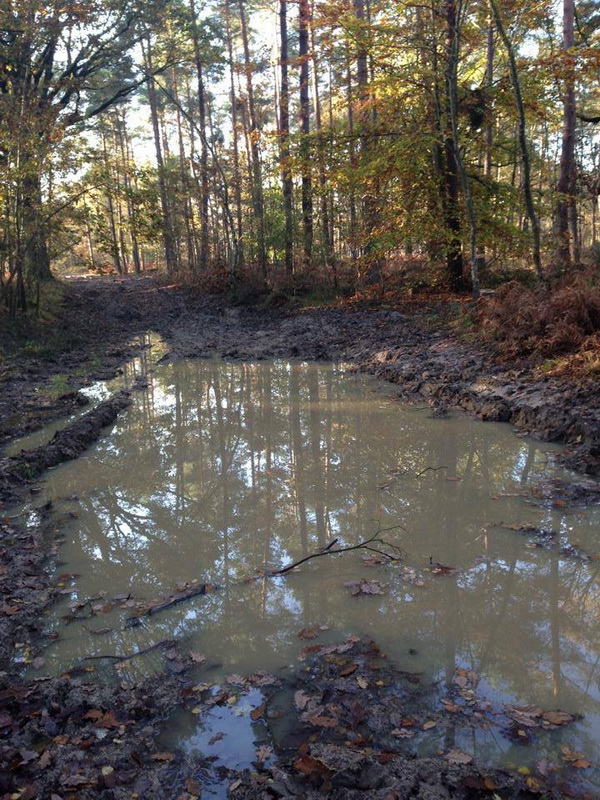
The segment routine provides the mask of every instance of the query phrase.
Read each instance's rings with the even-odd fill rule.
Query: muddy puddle
[[[535,747],[516,743],[494,728],[465,732],[457,742],[481,763],[527,765],[568,745],[596,765],[600,759],[600,628],[598,624],[599,506],[580,504],[561,482],[574,479],[552,465],[552,446],[518,437],[507,426],[485,423],[460,415],[432,418],[431,410],[401,405],[384,386],[335,366],[283,362],[237,363],[195,361],[156,366],[146,390],[134,393],[132,406],[86,455],[49,472],[39,504],[51,499],[63,539],[60,571],[65,597],[48,615],[47,632],[58,637],[44,652],[44,664],[35,674],[56,674],[83,663],[105,680],[129,680],[163,667],[166,644],[128,662],[105,657],[132,654],[174,638],[202,664],[200,679],[215,684],[234,673],[244,676],[262,669],[277,674],[297,665],[306,646],[339,642],[351,634],[374,639],[399,669],[426,676],[434,706],[461,669],[477,675],[476,695],[497,710],[508,702],[584,716],[566,728],[545,732]],[[234,708],[214,709],[214,719],[183,712],[173,721],[167,741],[189,752],[201,751],[226,765],[249,766],[255,748],[247,743],[264,738],[249,715],[258,702],[241,695]],[[315,558],[284,576],[255,579],[260,570],[279,568],[335,543],[330,549],[357,544],[381,531],[385,551],[403,556],[390,563],[365,550]],[[412,748],[435,755],[441,744],[434,729]],[[161,610],[155,604],[198,587],[202,593]]]
[[[88,412],[100,402],[107,399],[118,390],[130,388],[139,376],[148,374],[167,352],[168,348],[159,335],[152,333],[147,333],[130,341],[126,346],[140,349],[140,355],[120,368],[114,378],[107,380],[96,380],[77,391],[88,401],[72,414],[43,426],[42,428],[15,439],[2,449],[2,454],[6,456],[18,455],[21,451],[33,449],[48,443],[58,431],[62,430],[74,421]],[[22,417],[13,420],[13,426],[17,428],[23,421]]]

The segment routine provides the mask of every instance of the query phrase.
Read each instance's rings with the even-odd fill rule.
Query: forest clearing
[[[0,800],[263,798],[581,798],[600,798],[599,540],[600,478],[599,8],[596,2],[445,1],[426,3],[323,0],[101,0],[94,2],[3,0],[0,4],[0,669]]]

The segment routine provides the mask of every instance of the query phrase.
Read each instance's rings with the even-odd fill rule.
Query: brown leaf
[[[315,774],[322,775],[327,775],[330,771],[327,766],[317,759],[309,755],[304,755],[295,761],[293,765],[295,770],[307,776]]]
[[[415,732],[405,728],[396,728],[391,731],[392,735],[396,736],[400,738],[412,738],[415,734]]]
[[[584,758],[578,758],[570,762],[573,767],[581,769],[586,769],[592,767],[592,762]]]
[[[151,759],[155,761],[162,762],[171,762],[174,758],[174,753],[163,751],[165,752],[158,752],[151,755]]]
[[[206,657],[202,654],[197,652],[191,652],[190,657],[193,663],[198,664],[202,664],[206,661]]]
[[[306,640],[310,640],[314,639],[318,636],[320,631],[319,626],[314,626],[310,628],[302,628],[297,634],[299,638]]]
[[[574,721],[574,716],[562,711],[558,710],[556,711],[546,711],[542,713],[542,718],[547,722],[553,725],[562,725],[567,724]]]
[[[188,778],[185,782],[185,787],[186,791],[194,797],[201,797],[202,792],[200,784],[196,779],[192,778]]]
[[[351,663],[351,664],[342,669],[339,673],[340,677],[346,677],[352,674],[358,669],[358,665],[355,663]]]
[[[446,699],[442,699],[441,701],[444,707],[444,710],[450,713],[456,713],[461,711],[461,706],[457,705]]]
[[[463,751],[457,749],[453,749],[443,757],[450,763],[453,764],[470,764],[473,760],[473,756],[463,752]]]
[[[306,716],[306,720],[316,727],[329,728],[335,728],[338,724],[338,720],[328,717],[321,715]]]
[[[117,720],[113,711],[104,712],[104,711],[97,709],[92,709],[84,717],[84,719],[90,719],[95,721],[96,725],[100,728],[116,728],[120,727],[122,723]]]
[[[297,690],[294,695],[294,700],[296,708],[300,711],[303,711],[306,707],[311,698],[303,690]]]
[[[266,703],[263,704],[255,708],[250,712],[250,716],[253,721],[255,721],[263,717],[266,707]]]
[[[379,595],[384,594],[384,586],[379,581],[373,580],[362,579],[359,581],[347,581],[344,585],[350,589],[352,595],[356,596],[360,594],[371,595]]]
[[[41,769],[45,769],[49,765],[51,758],[50,750],[46,749],[42,754],[39,760],[38,765]]]
[[[356,681],[360,689],[365,689],[369,686],[368,681],[365,677],[359,675],[359,676],[356,677]]]
[[[268,759],[273,755],[273,751],[272,747],[266,745],[262,745],[256,749],[257,760],[263,762]]]

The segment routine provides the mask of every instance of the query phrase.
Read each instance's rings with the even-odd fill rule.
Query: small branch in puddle
[[[417,473],[413,473],[408,470],[395,470],[390,473],[390,480],[378,486],[379,490],[386,490],[391,484],[394,481],[407,476],[414,479],[418,479],[430,471],[435,472],[450,469],[446,466],[439,466],[437,467],[429,466]]]
[[[355,545],[344,547],[334,547],[340,538],[335,539],[322,549],[303,558],[291,563],[280,569],[276,570],[265,570],[263,575],[270,576],[279,576],[284,575],[303,564],[313,559],[328,555],[332,555],[359,550],[367,550],[388,558],[392,561],[396,561],[401,560],[403,554],[400,548],[380,538],[379,534],[385,531],[397,529],[406,530],[400,525],[378,530],[372,537]],[[395,551],[397,556],[373,546],[374,544],[378,544]]]
[[[168,639],[159,642],[128,655],[108,655],[110,654],[85,657],[82,661],[97,660],[102,660],[104,659],[119,662],[127,661],[155,650],[165,648],[169,648],[173,647],[177,644],[177,640]]]

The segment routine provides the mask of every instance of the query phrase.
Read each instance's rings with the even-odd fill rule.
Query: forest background
[[[53,272],[112,271],[122,274],[156,269],[238,295],[257,285],[292,292],[319,285],[346,294],[399,281],[408,293],[432,286],[479,295],[481,286],[494,287],[516,278],[528,286],[576,278],[586,314],[600,316],[598,214],[600,187],[600,5],[594,0],[564,0],[561,5],[544,0],[435,0],[428,2],[361,0],[151,0],[65,1],[3,0],[0,10],[0,298],[11,315],[40,306],[40,288]],[[577,335],[595,335],[600,321],[594,317]]]

